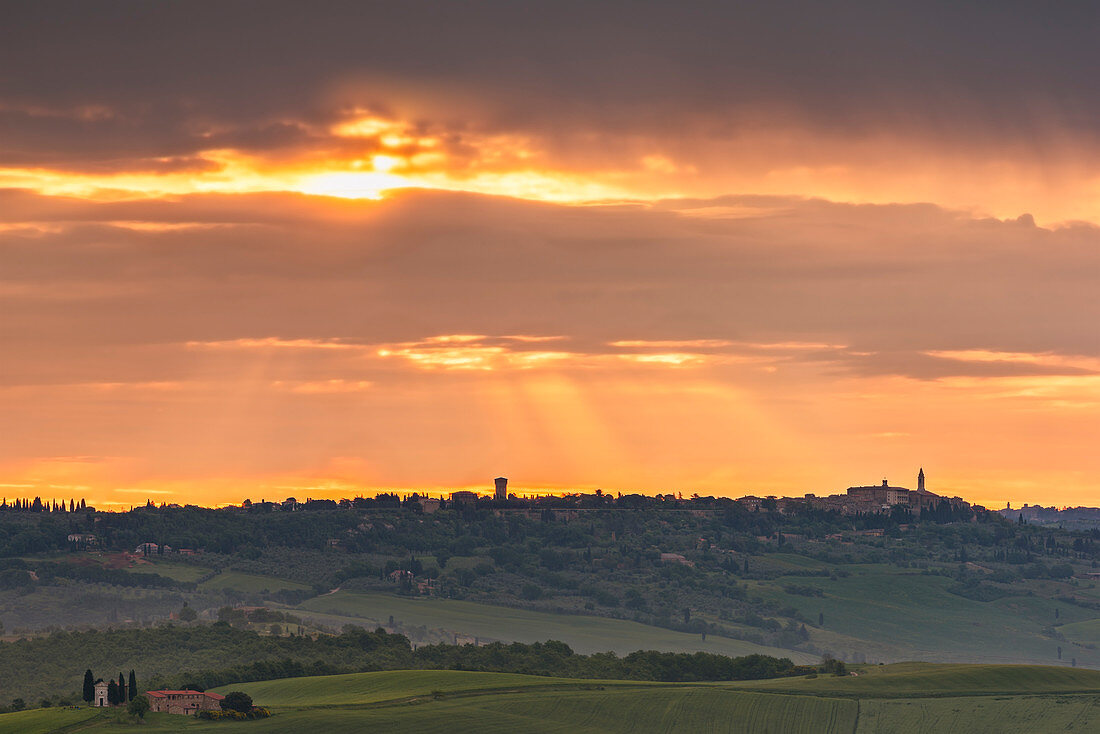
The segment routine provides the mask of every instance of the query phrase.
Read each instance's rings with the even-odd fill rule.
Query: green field
[[[194,582],[213,570],[206,567],[170,561],[150,560],[149,562],[139,563],[125,570],[135,573],[146,573],[160,575],[177,581],[188,582]]]
[[[149,714],[141,732],[250,732],[277,734],[311,731],[339,734],[373,731],[421,733],[474,732],[489,734],[588,732],[592,733],[759,732],[806,734],[919,734],[957,731],[1038,733],[1100,731],[1100,672],[1035,666],[945,665],[903,664],[862,669],[860,676],[804,678],[736,683],[658,683],[581,680],[459,671],[394,671],[269,681],[225,686],[217,691],[244,690],[273,712],[272,718],[248,722],[205,722],[178,716]],[[49,732],[135,731],[135,726],[117,713],[85,709],[46,709],[0,715],[0,734],[45,734]]]
[[[1083,645],[1095,645],[1100,644],[1100,619],[1093,619],[1085,621],[1062,625],[1057,630],[1069,640],[1080,643]]]
[[[922,734],[926,732],[961,732],[985,734],[999,734],[1003,732],[1094,732],[1100,730],[1100,696],[1036,696],[895,700],[869,700],[861,703],[858,734]]]
[[[269,702],[273,709],[350,705],[418,697],[430,697],[434,690],[447,693],[532,688],[568,688],[577,689],[579,682],[573,679],[545,677],[506,673],[439,670],[423,670],[325,676],[308,680],[323,682],[323,687],[307,683],[305,687],[294,684],[305,679],[286,679],[238,684],[222,688],[217,691],[244,690],[257,701]],[[579,684],[591,688],[591,681]]]
[[[789,576],[770,583],[750,582],[751,593],[796,609],[806,618],[816,622],[819,614],[824,614],[824,630],[811,629],[811,641],[819,647],[848,656],[858,652],[875,661],[921,660],[935,662],[961,662],[1058,664],[1057,647],[1063,647],[1063,664],[1075,657],[1079,665],[1100,667],[1100,650],[1091,650],[1054,639],[1046,629],[1062,623],[1060,630],[1072,641],[1074,625],[1094,618],[1094,611],[1039,596],[1011,596],[988,602],[976,601],[948,592],[953,579],[883,566],[851,565],[851,576],[837,579]],[[784,585],[819,588],[824,596],[807,596],[785,592]]]
[[[817,656],[711,635],[704,642],[699,635],[684,633],[626,620],[580,615],[562,615],[454,600],[397,596],[378,592],[354,592],[341,591],[304,601],[298,609],[366,621],[372,626],[386,623],[391,615],[397,623],[445,630],[486,640],[515,641],[528,643],[553,639],[565,642],[577,652],[584,654],[611,651],[624,655],[643,648],[672,652],[707,652],[732,656],[739,656],[756,653],[790,658],[796,662],[815,662]]]
[[[1019,665],[979,665],[900,663],[895,665],[862,666],[852,675],[840,677],[823,675],[816,678],[799,677],[748,682],[737,685],[762,690],[821,695],[868,696],[886,696],[891,697],[916,696],[1019,695],[1049,693],[1094,693],[1100,695],[1100,671],[1066,667]]]
[[[0,734],[47,734],[67,727],[74,726],[95,716],[96,711],[86,708],[75,709],[67,708],[47,708],[0,715]]]
[[[290,590],[308,590],[312,587],[296,582],[269,576],[254,575],[235,571],[226,571],[199,585],[199,589],[207,591],[218,591],[227,589],[245,592],[252,592],[257,593],[265,591]]]

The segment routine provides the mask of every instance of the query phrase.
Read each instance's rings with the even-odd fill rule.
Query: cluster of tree
[[[6,511],[25,512],[82,512],[88,509],[84,499],[78,502],[71,498],[67,507],[65,501],[49,500],[43,501],[39,496],[32,499],[15,499],[10,505],[4,497],[0,503],[0,512]]]
[[[70,563],[40,563],[34,565],[35,571],[41,583],[51,584],[55,579],[61,578],[91,583],[102,583],[125,587],[195,589],[196,583],[180,581],[152,573],[132,573],[122,569],[114,569],[96,565],[81,565]]]
[[[678,654],[643,651],[620,657],[612,653],[580,655],[561,642],[472,645],[428,645],[413,649],[406,636],[352,627],[337,635],[272,637],[219,624],[105,632],[59,633],[43,638],[0,644],[0,688],[34,699],[31,690],[43,695],[64,694],[73,679],[65,663],[75,658],[107,657],[132,660],[148,672],[147,687],[202,690],[231,683],[279,678],[392,669],[452,669],[509,672],[570,677],[681,681],[700,680],[741,680],[789,675],[798,672],[789,659],[754,655],[736,658],[704,653]],[[138,697],[135,673],[131,670],[128,684],[122,676],[108,683],[109,702],[120,705]],[[96,680],[90,668],[84,676],[83,700],[92,702]],[[228,658],[242,661],[232,668],[214,667]]]
[[[295,615],[264,607],[260,607],[247,610],[229,606],[223,606],[218,611],[218,620],[236,626],[243,626],[249,623],[261,624],[282,623],[301,626],[302,622],[301,618]],[[180,619],[186,621],[193,621],[194,617],[189,617],[189,620],[184,620],[184,613],[181,609]]]
[[[121,671],[118,676],[117,682],[113,679],[107,683],[106,700],[109,706],[121,705],[134,700],[137,695],[137,688],[135,671],[130,669],[128,684]],[[97,681],[91,669],[87,669],[84,675],[82,691],[82,699],[88,703],[95,703],[95,686],[103,681],[100,677]]]
[[[796,669],[790,659],[756,655],[735,658],[707,653],[672,653],[652,651],[639,651],[620,657],[613,653],[577,654],[564,642],[551,641],[543,643],[493,643],[483,646],[434,645],[417,648],[413,655],[418,667],[483,671],[509,672],[562,677],[662,681],[722,681],[763,679],[789,675]]]
[[[266,718],[270,716],[270,712],[265,708],[254,706],[251,696],[241,691],[232,691],[227,693],[220,703],[220,711],[213,711],[205,710],[198,713],[199,718],[216,721],[226,719],[239,721]]]

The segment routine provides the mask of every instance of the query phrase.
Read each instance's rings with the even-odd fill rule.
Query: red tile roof
[[[171,695],[202,695],[219,701],[224,699],[223,695],[211,692],[202,692],[191,690],[158,690],[156,691],[146,691],[145,694],[153,697],[162,698]]]

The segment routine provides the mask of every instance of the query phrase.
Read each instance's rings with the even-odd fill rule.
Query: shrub
[[[131,701],[128,706],[129,713],[143,719],[150,708],[150,705],[147,698],[143,695],[139,695]]]
[[[224,699],[220,703],[221,709],[247,713],[252,709],[253,704],[251,696],[241,691],[231,691],[225,695]]]
[[[270,712],[267,708],[259,707],[253,707],[247,712],[234,711],[230,710],[214,711],[206,710],[198,712],[197,717],[201,719],[213,721],[243,721],[267,718],[271,716]]]

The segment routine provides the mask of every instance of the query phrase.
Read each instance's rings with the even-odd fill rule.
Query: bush
[[[225,695],[224,699],[220,703],[221,709],[247,713],[252,709],[253,704],[251,696],[241,691],[231,691]]]
[[[144,715],[149,711],[150,707],[148,699],[143,695],[139,695],[131,701],[128,706],[129,713],[143,719]]]
[[[536,600],[542,597],[543,593],[541,588],[534,584],[529,583],[522,586],[521,595],[525,600]]]
[[[243,721],[267,718],[271,716],[270,712],[267,708],[259,707],[253,707],[247,712],[234,711],[230,710],[215,711],[205,710],[198,713],[198,718],[206,720],[217,721]]]

